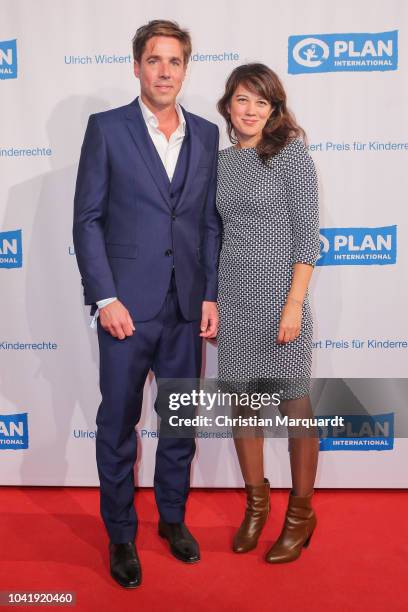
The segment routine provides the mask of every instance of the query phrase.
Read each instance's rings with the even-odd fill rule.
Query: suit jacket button
[[[165,255],[169,257],[170,256],[174,253],[173,252],[171,249],[167,249],[169,250],[166,250]]]

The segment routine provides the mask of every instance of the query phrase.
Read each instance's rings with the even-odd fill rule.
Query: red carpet
[[[408,497],[405,491],[371,490],[324,490],[315,492],[314,505],[318,518],[318,526],[309,546],[298,561],[285,565],[269,566],[262,558],[269,545],[279,533],[286,505],[287,491],[271,491],[272,512],[257,549],[243,556],[230,552],[230,543],[234,530],[242,518],[244,503],[243,490],[193,490],[190,496],[187,523],[201,544],[202,561],[195,565],[185,565],[171,557],[164,542],[156,534],[157,513],[152,491],[144,489],[136,494],[140,523],[137,544],[143,568],[143,585],[137,589],[127,592],[113,582],[108,573],[107,538],[99,514],[99,492],[93,488],[2,487],[0,491],[1,535],[0,590],[75,591],[77,596],[76,610],[91,612],[121,610],[221,611],[226,610],[244,611],[261,610],[290,611],[300,610],[359,611],[408,610]],[[34,607],[20,606],[20,610],[30,610]]]

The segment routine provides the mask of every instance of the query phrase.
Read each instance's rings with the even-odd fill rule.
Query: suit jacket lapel
[[[178,200],[176,208],[179,208],[183,203],[186,196],[195,179],[201,154],[203,149],[197,128],[189,113],[182,107],[182,110],[185,118],[190,139],[190,153],[188,163],[188,167],[184,184],[182,191]]]
[[[171,210],[172,206],[169,196],[168,186],[169,182],[163,165],[160,159],[149,134],[139,105],[136,98],[127,108],[126,113],[126,120],[128,128],[135,143],[139,150],[140,154],[148,169],[153,179],[160,191],[167,205]]]

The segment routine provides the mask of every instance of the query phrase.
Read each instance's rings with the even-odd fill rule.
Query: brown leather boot
[[[295,496],[291,493],[289,496],[288,507],[283,528],[278,539],[266,554],[266,561],[270,563],[282,563],[296,560],[300,556],[303,547],[307,547],[309,543],[317,522],[314,511],[311,506],[312,493],[305,497]]]
[[[264,484],[256,486],[250,485],[245,485],[247,497],[247,505],[244,519],[240,527],[233,540],[233,551],[239,553],[245,553],[255,548],[257,544],[258,539],[268,517],[270,506],[269,500],[270,492],[270,486],[269,482],[265,477]]]

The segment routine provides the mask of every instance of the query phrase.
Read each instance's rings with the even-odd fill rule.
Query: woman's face
[[[268,100],[264,99],[260,95],[248,90],[243,84],[239,84],[231,98],[229,109],[231,121],[236,135],[240,143],[250,143],[250,146],[254,146],[261,138],[263,129],[268,119],[273,111],[273,108]]]

